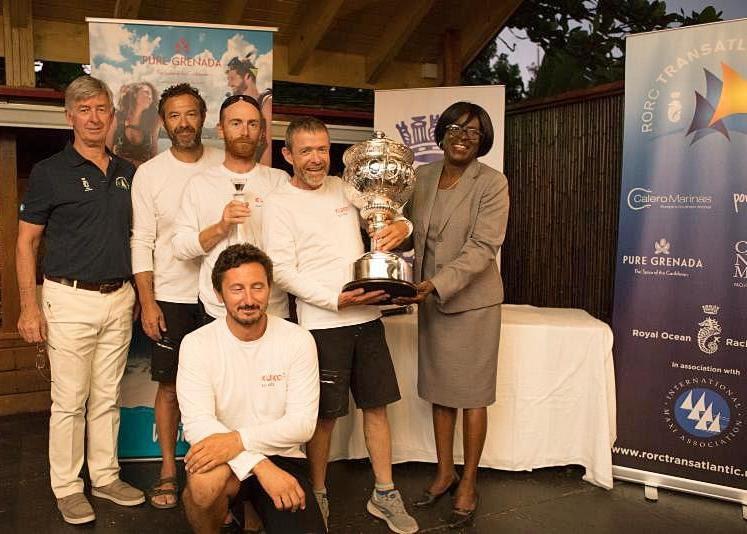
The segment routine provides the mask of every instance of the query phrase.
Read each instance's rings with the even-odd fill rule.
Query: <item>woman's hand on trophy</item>
[[[413,297],[399,297],[392,299],[392,303],[398,305],[402,305],[419,304],[425,301],[428,295],[435,292],[435,286],[430,280],[426,280],[417,284],[417,294]]]
[[[381,290],[367,292],[362,288],[357,288],[359,289],[341,292],[338,298],[338,310],[351,306],[360,305],[369,305],[383,302],[389,299],[389,295],[385,291]]]
[[[230,232],[232,226],[234,225],[243,223],[251,214],[251,210],[248,205],[248,203],[237,200],[231,200],[224,208],[221,220],[219,224],[225,236]]]
[[[375,243],[375,250],[372,246],[372,250],[390,251],[400,245],[409,235],[410,231],[410,226],[402,219],[394,221],[388,220],[385,227],[372,235],[372,245]]]

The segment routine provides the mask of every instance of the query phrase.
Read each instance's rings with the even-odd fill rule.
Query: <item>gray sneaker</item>
[[[385,520],[390,530],[398,534],[411,534],[417,532],[419,528],[415,519],[406,512],[400,493],[396,490],[392,490],[381,496],[374,490],[367,504],[367,511],[376,517]]]
[[[96,497],[107,499],[117,504],[124,506],[137,506],[145,501],[144,493],[140,490],[119,479],[105,486],[92,488],[92,495]]]
[[[56,500],[57,506],[62,515],[64,520],[68,523],[76,525],[91,522],[95,520],[95,513],[88,500],[83,493],[76,493]]]
[[[329,504],[328,497],[326,492],[320,492],[314,491],[314,496],[318,505],[326,528],[328,528],[329,508]]]

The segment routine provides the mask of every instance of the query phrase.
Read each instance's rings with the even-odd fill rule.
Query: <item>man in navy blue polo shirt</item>
[[[64,520],[75,525],[95,520],[94,511],[83,493],[84,484],[80,476],[85,454],[94,496],[107,499],[124,506],[133,506],[144,502],[143,492],[120,480],[117,447],[119,424],[119,393],[132,331],[132,313],[135,297],[131,281],[130,229],[131,223],[130,188],[135,168],[129,163],[106,150],[105,139],[113,118],[112,96],[108,87],[98,79],[84,76],[72,81],[65,93],[65,117],[74,130],[74,142],[55,155],[35,165],[31,173],[29,188],[20,207],[17,249],[17,272],[21,301],[21,313],[18,323],[19,334],[29,343],[46,343],[52,372],[49,452],[51,485]],[[36,297],[36,254],[43,234],[46,240],[41,312]]]

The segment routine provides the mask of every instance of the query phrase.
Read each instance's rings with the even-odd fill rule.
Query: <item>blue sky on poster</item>
[[[539,64],[543,55],[541,49],[536,45],[528,40],[518,37],[526,37],[525,32],[514,32],[504,29],[501,33],[498,42],[498,53],[507,53],[511,62],[519,64],[525,86],[531,77],[528,69],[533,64]],[[747,18],[747,0],[666,0],[667,10],[678,12],[683,9],[687,15],[694,11],[699,11],[708,6],[712,6],[718,11],[723,11],[722,18],[728,20]],[[501,40],[501,39],[516,49],[512,52]]]
[[[206,100],[209,112],[207,124],[212,124],[217,121],[217,111],[229,90],[225,74],[225,67],[232,58],[251,56],[258,69],[257,86],[260,91],[272,86],[272,32],[222,28],[207,28],[195,26],[161,26],[138,24],[90,23],[90,36],[93,72],[108,83],[114,95],[118,94],[122,85],[134,80],[151,82],[159,92],[172,84],[188,79],[200,90]],[[186,57],[196,61],[189,65],[183,64]]]

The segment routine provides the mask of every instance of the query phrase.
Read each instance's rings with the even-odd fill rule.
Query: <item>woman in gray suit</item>
[[[487,407],[495,402],[497,358],[499,342],[503,287],[496,259],[505,235],[509,207],[508,184],[504,174],[476,160],[490,151],[493,141],[493,128],[487,112],[478,105],[458,101],[443,112],[435,128],[436,139],[444,152],[444,159],[418,168],[415,190],[407,212],[414,225],[415,273],[419,291],[415,298],[400,301],[419,303],[418,394],[431,403],[438,462],[437,474],[415,506],[429,507],[448,491],[455,493],[450,525],[456,528],[471,523],[479,501],[476,485],[477,470],[487,431]],[[454,429],[458,408],[463,410],[464,469],[461,481],[455,470],[453,458]]]

